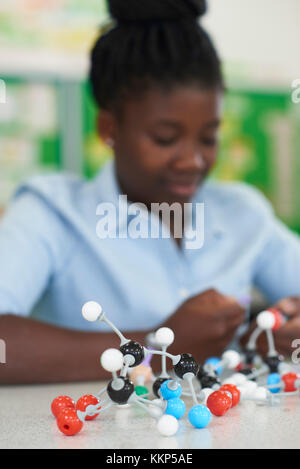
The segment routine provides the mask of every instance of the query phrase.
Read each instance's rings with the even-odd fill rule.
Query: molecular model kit
[[[241,354],[234,350],[226,350],[220,358],[213,356],[200,365],[189,352],[174,356],[166,351],[174,340],[174,332],[166,327],[159,328],[155,333],[149,335],[147,347],[125,337],[106,316],[100,305],[91,300],[82,307],[82,316],[90,322],[98,321],[107,323],[120,338],[120,349],[107,349],[101,356],[100,361],[103,368],[113,375],[107,386],[97,394],[85,394],[75,403],[70,396],[58,396],[51,402],[51,410],[56,419],[58,429],[64,434],[69,436],[76,435],[86,422],[100,416],[112,406],[134,405],[144,409],[146,413],[155,419],[158,432],[165,436],[175,435],[179,427],[179,421],[186,412],[186,405],[183,399],[185,395],[192,398],[193,405],[188,411],[188,420],[192,426],[200,429],[208,426],[213,416],[221,417],[233,407],[248,399],[269,406],[278,405],[282,396],[299,395],[300,387],[300,377],[289,364],[283,362],[276,350],[272,331],[278,329],[287,319],[284,314],[273,308],[263,311],[256,318],[257,326],[251,335],[245,349]],[[256,343],[260,333],[265,333],[268,344],[268,353],[263,359],[257,354]],[[151,368],[151,359],[154,354],[161,355],[161,373],[155,377]],[[167,357],[172,363],[172,375],[168,373],[166,363]],[[256,378],[263,379],[263,384],[257,385]],[[145,385],[151,385],[152,393]]]

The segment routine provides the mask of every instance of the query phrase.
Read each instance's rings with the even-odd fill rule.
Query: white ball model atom
[[[170,328],[166,327],[162,327],[157,330],[155,334],[155,340],[157,343],[158,344],[162,346],[168,346],[172,344],[174,340],[174,333]]]
[[[199,394],[200,401],[201,399],[201,404],[206,404],[208,398],[210,394],[211,394],[215,391],[211,388],[202,388]]]
[[[117,349],[112,348],[105,350],[102,354],[100,360],[102,366],[106,371],[113,372],[119,371],[123,366],[123,362],[124,358],[123,354]]]
[[[244,384],[239,387],[240,392],[241,394],[241,398],[243,399],[252,398],[254,395],[256,391],[258,386],[256,382],[251,381],[247,380]]]
[[[226,367],[230,369],[234,369],[235,368],[239,365],[241,361],[240,354],[234,350],[226,350],[222,355],[222,361],[223,359],[226,363]]]
[[[268,392],[266,388],[262,387],[257,387],[254,391],[252,397],[259,400],[266,400]]]
[[[271,311],[264,311],[260,313],[259,313],[256,319],[256,320],[258,327],[264,330],[272,329],[275,323],[275,318]]]
[[[178,421],[177,420],[174,416],[166,414],[165,414],[158,420],[157,424],[157,428],[160,434],[164,436],[172,436],[177,432],[179,425]]]
[[[247,379],[247,377],[241,373],[235,373],[227,379],[227,383],[232,384],[233,384],[236,386],[240,386],[245,383],[246,383]]]
[[[102,308],[100,304],[94,301],[90,301],[86,303],[85,303],[83,307],[82,308],[82,316],[88,321],[93,322],[97,320],[101,314],[102,312]]]

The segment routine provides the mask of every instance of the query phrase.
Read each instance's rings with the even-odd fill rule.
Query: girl
[[[117,336],[102,325],[85,322],[80,313],[82,305],[89,300],[99,301],[110,319],[130,338],[145,344],[145,335],[162,325],[170,327],[175,331],[175,341],[170,351],[174,353],[191,352],[199,361],[211,355],[219,355],[239,335],[246,316],[239,299],[249,294],[253,284],[257,285],[271,302],[293,317],[276,334],[279,350],[290,354],[292,338],[300,337],[300,240],[276,219],[267,201],[255,190],[242,184],[224,184],[207,182],[207,177],[216,160],[224,89],[220,60],[210,38],[197,21],[207,8],[203,0],[110,0],[108,5],[115,24],[96,41],[91,56],[90,82],[99,109],[98,134],[113,148],[115,157],[90,183],[65,175],[37,177],[22,186],[2,221],[0,231],[0,332],[7,345],[7,364],[1,368],[0,380],[4,383],[92,380],[106,377],[98,362],[99,355],[107,348],[118,346]],[[149,226],[150,219],[151,228],[160,229],[160,236],[144,236],[142,229]],[[191,233],[202,242],[195,248],[191,247]],[[152,210],[153,204],[165,210]]]

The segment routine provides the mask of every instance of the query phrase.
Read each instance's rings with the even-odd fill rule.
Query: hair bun
[[[120,22],[125,21],[137,21],[160,20],[196,19],[201,16],[206,12],[206,0],[108,0],[109,11],[110,11],[112,17]]]

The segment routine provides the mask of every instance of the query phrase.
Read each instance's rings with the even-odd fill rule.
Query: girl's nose
[[[176,171],[189,172],[198,172],[206,168],[206,162],[201,152],[197,151],[189,151],[191,152],[186,152],[179,157],[173,160],[173,167]]]

